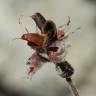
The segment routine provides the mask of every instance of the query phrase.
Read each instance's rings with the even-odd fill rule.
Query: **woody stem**
[[[66,78],[66,80],[70,87],[74,95],[75,96],[79,96],[79,94],[77,89],[73,83],[71,78]]]

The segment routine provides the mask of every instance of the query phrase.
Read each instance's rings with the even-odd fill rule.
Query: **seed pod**
[[[35,14],[30,17],[35,21],[35,22],[38,27],[41,31],[41,33],[45,32],[43,31],[45,23],[46,23],[46,19],[39,13],[35,13]]]
[[[36,33],[26,33],[28,34],[23,34],[21,38],[22,39],[27,41],[29,43],[27,43],[30,47],[34,49],[35,48],[41,48],[42,47],[44,43],[44,38],[45,40],[44,36],[40,35]]]
[[[48,44],[50,44],[57,40],[57,31],[56,26],[54,22],[50,20],[48,20],[45,25],[44,27],[44,31],[46,35],[47,33],[48,40]]]

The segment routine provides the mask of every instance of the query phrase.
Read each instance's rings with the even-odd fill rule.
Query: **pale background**
[[[72,46],[68,51],[67,57],[66,58],[71,64],[74,68],[75,70],[74,76],[73,74],[73,79],[79,91],[80,95],[81,96],[96,96],[96,42],[96,1],[94,0],[0,0],[0,96],[72,96],[71,91],[70,93],[69,87],[65,80],[58,76],[55,70],[55,68],[54,64],[46,64],[35,74],[31,80],[27,78],[27,68],[26,64],[27,58],[31,56],[33,50],[31,49],[27,46],[25,41],[19,40],[13,40],[14,38],[19,37],[23,34],[25,33],[24,27],[23,26],[18,24],[18,19],[21,14],[23,14],[22,20],[23,24],[27,26],[30,32],[34,32],[36,28],[35,27],[35,23],[29,18],[28,17],[36,12],[40,12],[41,13],[48,19],[52,19],[58,25],[56,26],[61,25],[66,23],[68,19],[67,16],[70,16],[71,20],[71,30],[73,31],[76,27],[81,27],[80,31],[76,32],[70,39],[70,44],[71,42]]]

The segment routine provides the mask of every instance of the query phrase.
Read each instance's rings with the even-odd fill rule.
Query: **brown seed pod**
[[[41,48],[42,47],[44,43],[44,38],[45,40],[44,36],[40,35],[36,33],[26,33],[28,34],[23,34],[21,38],[22,39],[27,41],[29,43],[27,43],[30,47],[35,48]]]
[[[41,14],[37,12],[38,13],[33,14],[35,15],[30,16],[35,22],[37,26],[41,31],[41,33],[44,33],[43,28],[44,30],[44,26],[46,22],[46,20]]]

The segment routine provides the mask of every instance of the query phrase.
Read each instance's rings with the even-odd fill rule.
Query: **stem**
[[[66,80],[70,87],[74,95],[75,96],[79,96],[79,94],[77,89],[73,83],[71,78],[66,78]]]

